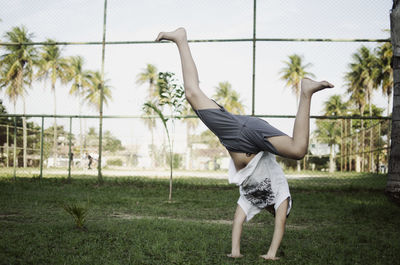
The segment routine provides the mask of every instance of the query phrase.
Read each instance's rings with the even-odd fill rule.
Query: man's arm
[[[276,254],[282,240],[284,234],[288,205],[288,199],[285,200],[285,201],[281,203],[276,212],[275,219],[275,223],[274,232],[271,244],[267,254],[261,256],[262,258],[270,260],[273,260],[280,259],[276,257]]]

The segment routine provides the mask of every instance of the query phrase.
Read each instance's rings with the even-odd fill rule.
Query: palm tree
[[[94,71],[96,72],[91,71],[90,74],[89,85],[88,89],[84,90],[84,101],[88,103],[89,105],[93,107],[98,111],[100,111],[100,99],[101,87],[102,83],[101,74],[99,71]],[[104,87],[103,88],[103,101],[105,105],[108,105],[108,102],[112,99],[111,86],[107,84],[110,81],[106,78],[103,83]]]
[[[17,43],[16,45],[4,46],[5,52],[0,58],[1,75],[0,86],[6,88],[6,93],[14,107],[14,113],[16,113],[16,103],[18,98],[21,97],[23,102],[23,115],[26,111],[25,102],[26,85],[30,86],[33,78],[33,68],[37,61],[37,51],[33,45],[26,45],[32,42],[33,34],[28,32],[28,30],[23,26],[19,27],[14,27],[4,35],[5,39],[10,42]],[[27,139],[26,118],[23,116],[23,164],[25,168],[27,165],[27,159],[26,155]]]
[[[50,79],[51,85],[51,90],[53,94],[54,106],[54,115],[57,115],[56,92],[56,83],[59,79],[62,83],[67,83],[67,74],[69,67],[68,60],[62,56],[62,50],[56,45],[54,40],[48,39],[45,44],[42,48],[42,52],[40,53],[39,70],[37,74],[38,80],[43,80],[46,82],[47,79]],[[54,117],[54,123],[53,146],[53,156],[56,157],[57,155],[57,126],[56,117]]]
[[[325,121],[317,122],[317,127],[319,127],[318,131],[321,137],[325,137],[329,139],[328,144],[330,147],[331,152],[330,153],[330,165],[329,169],[331,173],[335,170],[334,155],[334,146],[341,142],[342,128],[341,124],[343,120],[336,120],[334,121]],[[348,104],[342,101],[342,97],[339,95],[332,95],[328,100],[324,102],[324,115],[329,116],[340,116],[345,115],[347,110]],[[342,157],[343,155],[342,151],[341,153]]]
[[[317,128],[314,132],[318,140],[324,143],[327,143],[330,148],[329,163],[329,172],[333,172],[336,168],[334,158],[335,154],[334,153],[334,149],[335,145],[337,145],[340,140],[340,127],[338,127],[336,122],[332,122],[328,120],[317,120],[316,123]]]
[[[300,84],[301,86],[301,80],[306,77],[315,77],[311,72],[307,72],[306,69],[313,65],[311,63],[303,64],[303,57],[295,54],[289,56],[289,61],[284,61],[286,66],[280,70],[281,75],[282,73],[281,79],[286,81],[286,87],[291,87],[293,92],[296,96],[296,103],[298,108],[301,89]]]
[[[91,75],[89,70],[85,70],[83,66],[84,66],[84,58],[80,56],[73,56],[69,58],[69,65],[67,78],[72,84],[69,93],[78,97],[79,103],[79,115],[83,114],[82,113],[82,99],[85,89],[89,88],[90,84],[90,79]],[[80,145],[82,148],[83,141],[82,136],[83,138],[82,125],[82,119],[80,119]],[[81,152],[81,156],[84,149],[80,148]]]
[[[226,108],[227,111],[237,114],[243,114],[244,112],[244,106],[240,99],[240,95],[234,90],[232,88],[231,84],[228,82],[220,82],[217,87],[215,87],[216,91],[213,97],[217,101]]]
[[[140,85],[147,83],[149,84],[148,91],[147,101],[149,101],[155,104],[157,103],[158,93],[156,85],[158,78],[158,72],[157,67],[151,64],[147,64],[143,71],[137,75],[136,83]],[[150,148],[152,159],[151,158],[153,168],[155,165],[155,159],[154,154],[155,156],[154,134],[154,130],[156,127],[156,119],[152,117],[144,118],[144,122],[151,134],[151,146]],[[142,113],[146,116],[153,116],[157,115],[153,108],[144,108]]]
[[[372,53],[368,47],[362,46],[357,52],[352,55],[353,61],[350,65],[350,72],[346,74],[345,78],[348,83],[348,92],[356,94],[350,97],[353,99],[358,98],[357,100],[360,107],[360,115],[363,116],[364,112],[365,105],[364,103],[360,105],[359,103],[361,99],[359,97],[364,95],[366,103],[369,107],[369,113],[372,113],[372,104],[371,100],[373,89],[377,88],[377,84],[376,82],[378,74],[377,65],[377,59],[373,53]],[[361,122],[362,138],[362,151],[364,154],[364,149],[365,133],[363,127],[363,121]],[[370,150],[372,146],[372,129],[370,132]],[[362,161],[362,170],[364,170],[364,158]],[[371,171],[372,162],[370,158],[370,160],[369,166]],[[364,91],[357,91],[362,90]]]
[[[295,54],[289,56],[289,61],[284,61],[285,67],[281,69],[280,73],[282,74],[281,79],[286,81],[286,87],[291,87],[293,92],[296,96],[296,108],[298,108],[300,96],[301,88],[301,80],[306,77],[315,77],[311,72],[307,72],[306,69],[313,65],[311,63],[303,64],[303,60],[302,56]],[[297,161],[297,171],[300,171],[300,161]],[[305,166],[305,159],[304,164]]]
[[[156,98],[158,94],[156,86],[158,78],[158,72],[157,67],[151,64],[147,64],[143,71],[137,75],[136,83],[140,85],[147,83],[149,84],[148,97],[149,100]]]
[[[377,77],[377,81],[376,79],[377,84],[381,86],[383,94],[387,96],[387,116],[391,115],[390,114],[389,105],[390,107],[390,100],[392,96],[393,82],[393,71],[391,67],[393,52],[392,46],[390,42],[386,42],[377,48],[377,64],[378,68]]]
[[[393,51],[392,46],[390,42],[387,42],[378,47],[377,51],[378,63],[377,62],[378,68],[377,83],[381,86],[383,94],[387,96],[387,116],[391,115],[390,114],[390,103],[392,96],[393,84],[394,86],[393,79],[393,70],[391,66],[392,64]],[[387,147],[390,148],[390,138],[388,134],[387,141]],[[388,150],[388,158],[389,156],[389,148]]]
[[[378,70],[377,65],[378,61],[376,56],[372,53],[370,49],[364,46],[362,46],[357,52],[352,55],[353,61],[352,65],[357,64],[359,68],[360,74],[360,83],[366,91],[367,103],[369,106],[369,112],[372,113],[372,104],[371,100],[373,89],[376,89],[378,86],[376,82],[378,74]]]
[[[362,117],[364,114],[366,103],[366,92],[362,85],[361,78],[362,77],[361,72],[361,67],[357,64],[350,64],[351,71],[345,74],[345,79],[347,87],[347,93],[350,94],[350,103],[354,104],[359,111],[359,115]],[[361,119],[361,124],[360,128],[361,132],[361,152],[363,158],[364,150],[364,142],[365,136],[364,125],[364,121],[365,120]],[[359,169],[359,161],[360,157],[359,154],[356,154],[356,171],[360,170]],[[361,167],[363,172],[364,165],[364,161],[365,160],[361,159]],[[358,144],[357,147],[358,150]]]

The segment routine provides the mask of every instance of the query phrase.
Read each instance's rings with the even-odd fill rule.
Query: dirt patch
[[[145,216],[135,215],[124,213],[111,213],[110,217],[123,219],[130,220],[141,219],[162,220],[168,220],[182,222],[189,222],[202,223],[221,224],[232,225],[232,220],[203,220],[184,218],[163,217],[155,216]]]

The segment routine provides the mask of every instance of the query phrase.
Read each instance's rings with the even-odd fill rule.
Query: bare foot
[[[227,257],[232,258],[241,258],[244,256],[240,254],[227,254]]]
[[[267,254],[263,255],[260,256],[260,257],[266,260],[278,260],[281,258],[273,256],[270,256]]]
[[[326,81],[324,81],[318,82],[308,78],[305,78],[301,80],[301,92],[308,96],[310,96],[314,93],[323,89],[328,88],[332,88],[335,86],[330,83]]]
[[[155,41],[168,40],[172,41],[176,43],[183,40],[186,40],[187,36],[186,31],[183,27],[176,29],[175,31],[167,32],[160,32]]]

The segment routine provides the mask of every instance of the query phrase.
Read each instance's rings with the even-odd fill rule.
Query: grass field
[[[227,184],[227,180],[196,178],[179,178],[174,181],[173,203],[168,202],[168,180],[133,177],[106,178],[103,185],[97,185],[96,178],[87,176],[73,177],[71,184],[65,178],[22,178],[0,177],[0,264],[267,264],[400,264],[400,208],[388,201],[383,192],[386,181],[384,175],[352,174],[345,175],[337,174],[312,178],[288,179],[294,203],[287,225],[286,233],[279,252],[280,260],[273,262],[263,261],[258,255],[267,253],[273,230],[273,218],[265,211],[258,215],[250,222],[245,224],[242,239],[242,252],[244,258],[237,260],[227,259],[226,254],[230,252],[231,224],[238,196],[238,188]],[[72,217],[63,209],[63,205],[77,203],[89,209],[85,229],[76,229]]]

